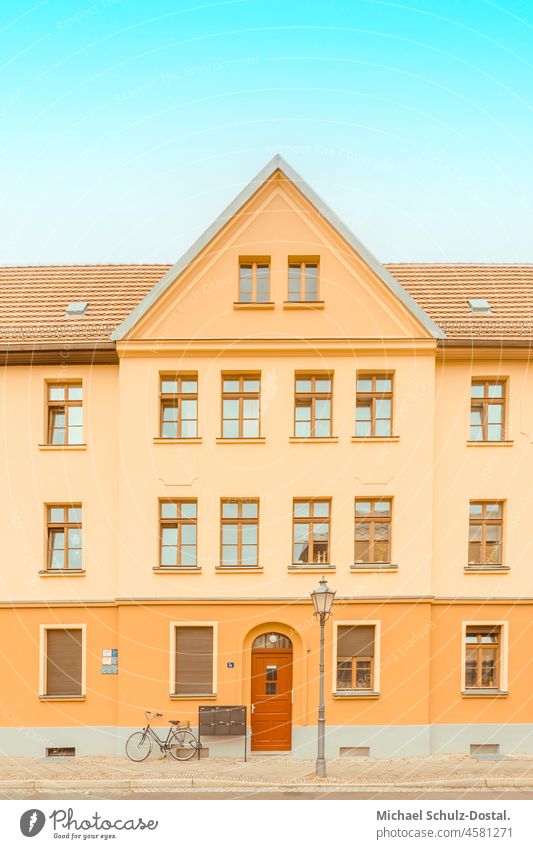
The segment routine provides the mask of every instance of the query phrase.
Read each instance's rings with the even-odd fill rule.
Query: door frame
[[[272,749],[271,752],[282,751],[292,751],[293,714],[294,714],[294,643],[293,636],[284,632],[288,629],[277,626],[271,627],[259,626],[253,630],[250,646],[248,653],[249,657],[249,687],[248,687],[250,710],[250,748],[253,752],[253,715],[251,706],[253,702],[253,655],[259,655],[276,654],[285,655],[290,654],[291,679],[291,692],[290,713],[288,721],[290,726],[290,747],[285,750]],[[263,648],[253,649],[253,643],[257,637],[274,632],[286,637],[291,643],[290,649]],[[269,750],[255,750],[268,754]]]

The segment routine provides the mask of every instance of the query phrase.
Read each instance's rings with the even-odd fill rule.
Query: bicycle
[[[201,744],[190,729],[190,722],[183,724],[178,720],[169,720],[170,726],[166,740],[162,740],[149,724],[152,719],[159,718],[164,714],[146,710],[145,717],[147,722],[142,731],[133,732],[126,742],[126,753],[129,759],[135,762],[143,762],[152,752],[153,741],[158,745],[163,756],[169,753],[174,759],[181,761],[190,760],[201,748]]]

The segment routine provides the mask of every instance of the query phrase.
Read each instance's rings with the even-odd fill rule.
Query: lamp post
[[[325,632],[325,621],[330,615],[333,602],[335,595],[335,591],[330,589],[323,575],[318,587],[310,593],[315,608],[314,615],[320,621],[320,651],[319,674],[319,697],[318,720],[318,740],[316,770],[317,777],[325,777],[326,773],[325,748],[325,713],[324,690],[324,654]]]

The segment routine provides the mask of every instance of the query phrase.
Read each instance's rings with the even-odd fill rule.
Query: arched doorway
[[[273,631],[258,635],[252,645],[251,684],[251,728],[252,732],[251,747],[252,751],[287,751],[291,750],[292,724],[292,666],[293,652],[291,639],[282,634]]]

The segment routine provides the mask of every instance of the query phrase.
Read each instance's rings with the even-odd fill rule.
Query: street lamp
[[[330,615],[333,602],[336,593],[328,587],[326,579],[323,575],[318,587],[310,593],[315,610],[314,616],[318,618],[320,623],[320,648],[319,681],[318,736],[318,745],[316,767],[316,777],[325,777],[326,773],[325,748],[325,714],[324,691],[324,653],[325,621]]]

